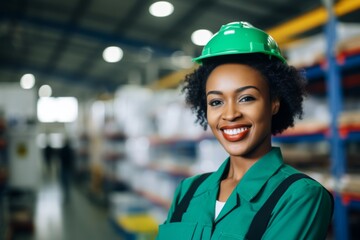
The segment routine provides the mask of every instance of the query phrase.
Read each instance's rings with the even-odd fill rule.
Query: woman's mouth
[[[225,139],[232,142],[237,141],[239,141],[246,137],[246,136],[248,133],[250,128],[248,127],[239,127],[237,128],[225,128],[221,129],[223,135]]]

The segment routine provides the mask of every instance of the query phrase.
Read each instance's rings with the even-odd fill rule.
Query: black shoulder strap
[[[170,222],[179,222],[182,220],[182,216],[185,211],[186,211],[191,200],[195,192],[200,185],[211,173],[212,172],[208,173],[204,173],[194,180],[189,189],[186,193],[184,197],[183,197],[178,205],[176,205],[174,212],[170,220]]]
[[[311,178],[307,175],[300,173],[291,175],[287,178],[279,185],[260,209],[256,214],[253,219],[251,223],[250,227],[246,235],[245,239],[250,240],[260,240],[266,230],[269,220],[270,220],[272,211],[280,198],[286,191],[291,184],[300,179],[305,178]],[[330,192],[329,192],[332,202],[332,206],[334,206],[333,202],[333,198]]]
[[[309,178],[306,174],[297,173],[289,176],[280,184],[270,196],[254,217],[252,221],[249,229],[246,235],[246,240],[260,240],[264,233],[267,227],[269,221],[271,217],[271,213],[278,201],[292,183],[302,178]]]

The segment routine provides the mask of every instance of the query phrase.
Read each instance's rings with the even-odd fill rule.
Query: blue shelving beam
[[[344,140],[347,141],[360,141],[360,132],[356,132],[352,131],[354,132],[349,132],[346,139]]]
[[[360,55],[358,54],[354,55],[346,56],[345,60],[341,65],[337,65],[337,67],[341,72],[345,72],[350,69],[358,68],[358,67],[360,64]],[[307,79],[312,80],[310,79],[314,79],[323,78],[326,73],[326,70],[323,69],[319,63],[318,65],[316,65],[306,68],[306,72],[305,72]]]
[[[349,206],[353,209],[355,209],[360,210],[360,202],[358,201],[350,201]]]
[[[311,142],[320,142],[326,140],[326,138],[325,134],[321,133],[317,133],[313,134],[295,135],[287,135],[276,137],[272,137],[272,141],[276,143],[292,143]]]

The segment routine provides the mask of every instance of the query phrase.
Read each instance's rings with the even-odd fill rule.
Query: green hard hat
[[[194,58],[193,61],[197,63],[201,64],[203,59],[222,55],[241,54],[258,53],[262,53],[279,58],[281,61],[286,62],[276,42],[270,35],[246,22],[232,22],[222,26],[219,31],[215,34],[203,48],[201,56]]]

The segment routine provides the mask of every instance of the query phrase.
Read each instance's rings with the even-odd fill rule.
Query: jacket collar
[[[283,160],[280,148],[276,147],[272,147],[272,150],[265,155],[256,162],[245,174],[239,183],[236,188],[237,194],[243,197],[246,201],[250,201],[255,198],[269,178],[274,175],[281,166],[283,164]],[[227,158],[217,171],[210,175],[199,187],[195,195],[199,195],[205,192],[210,191],[218,190],[221,179],[226,170],[227,171],[230,160],[231,159]]]
[[[250,201],[254,199],[266,183],[278,170],[283,164],[283,160],[280,148],[276,147],[273,147],[272,150],[265,155],[256,162],[245,174],[239,183],[236,188],[237,192],[247,201]]]

